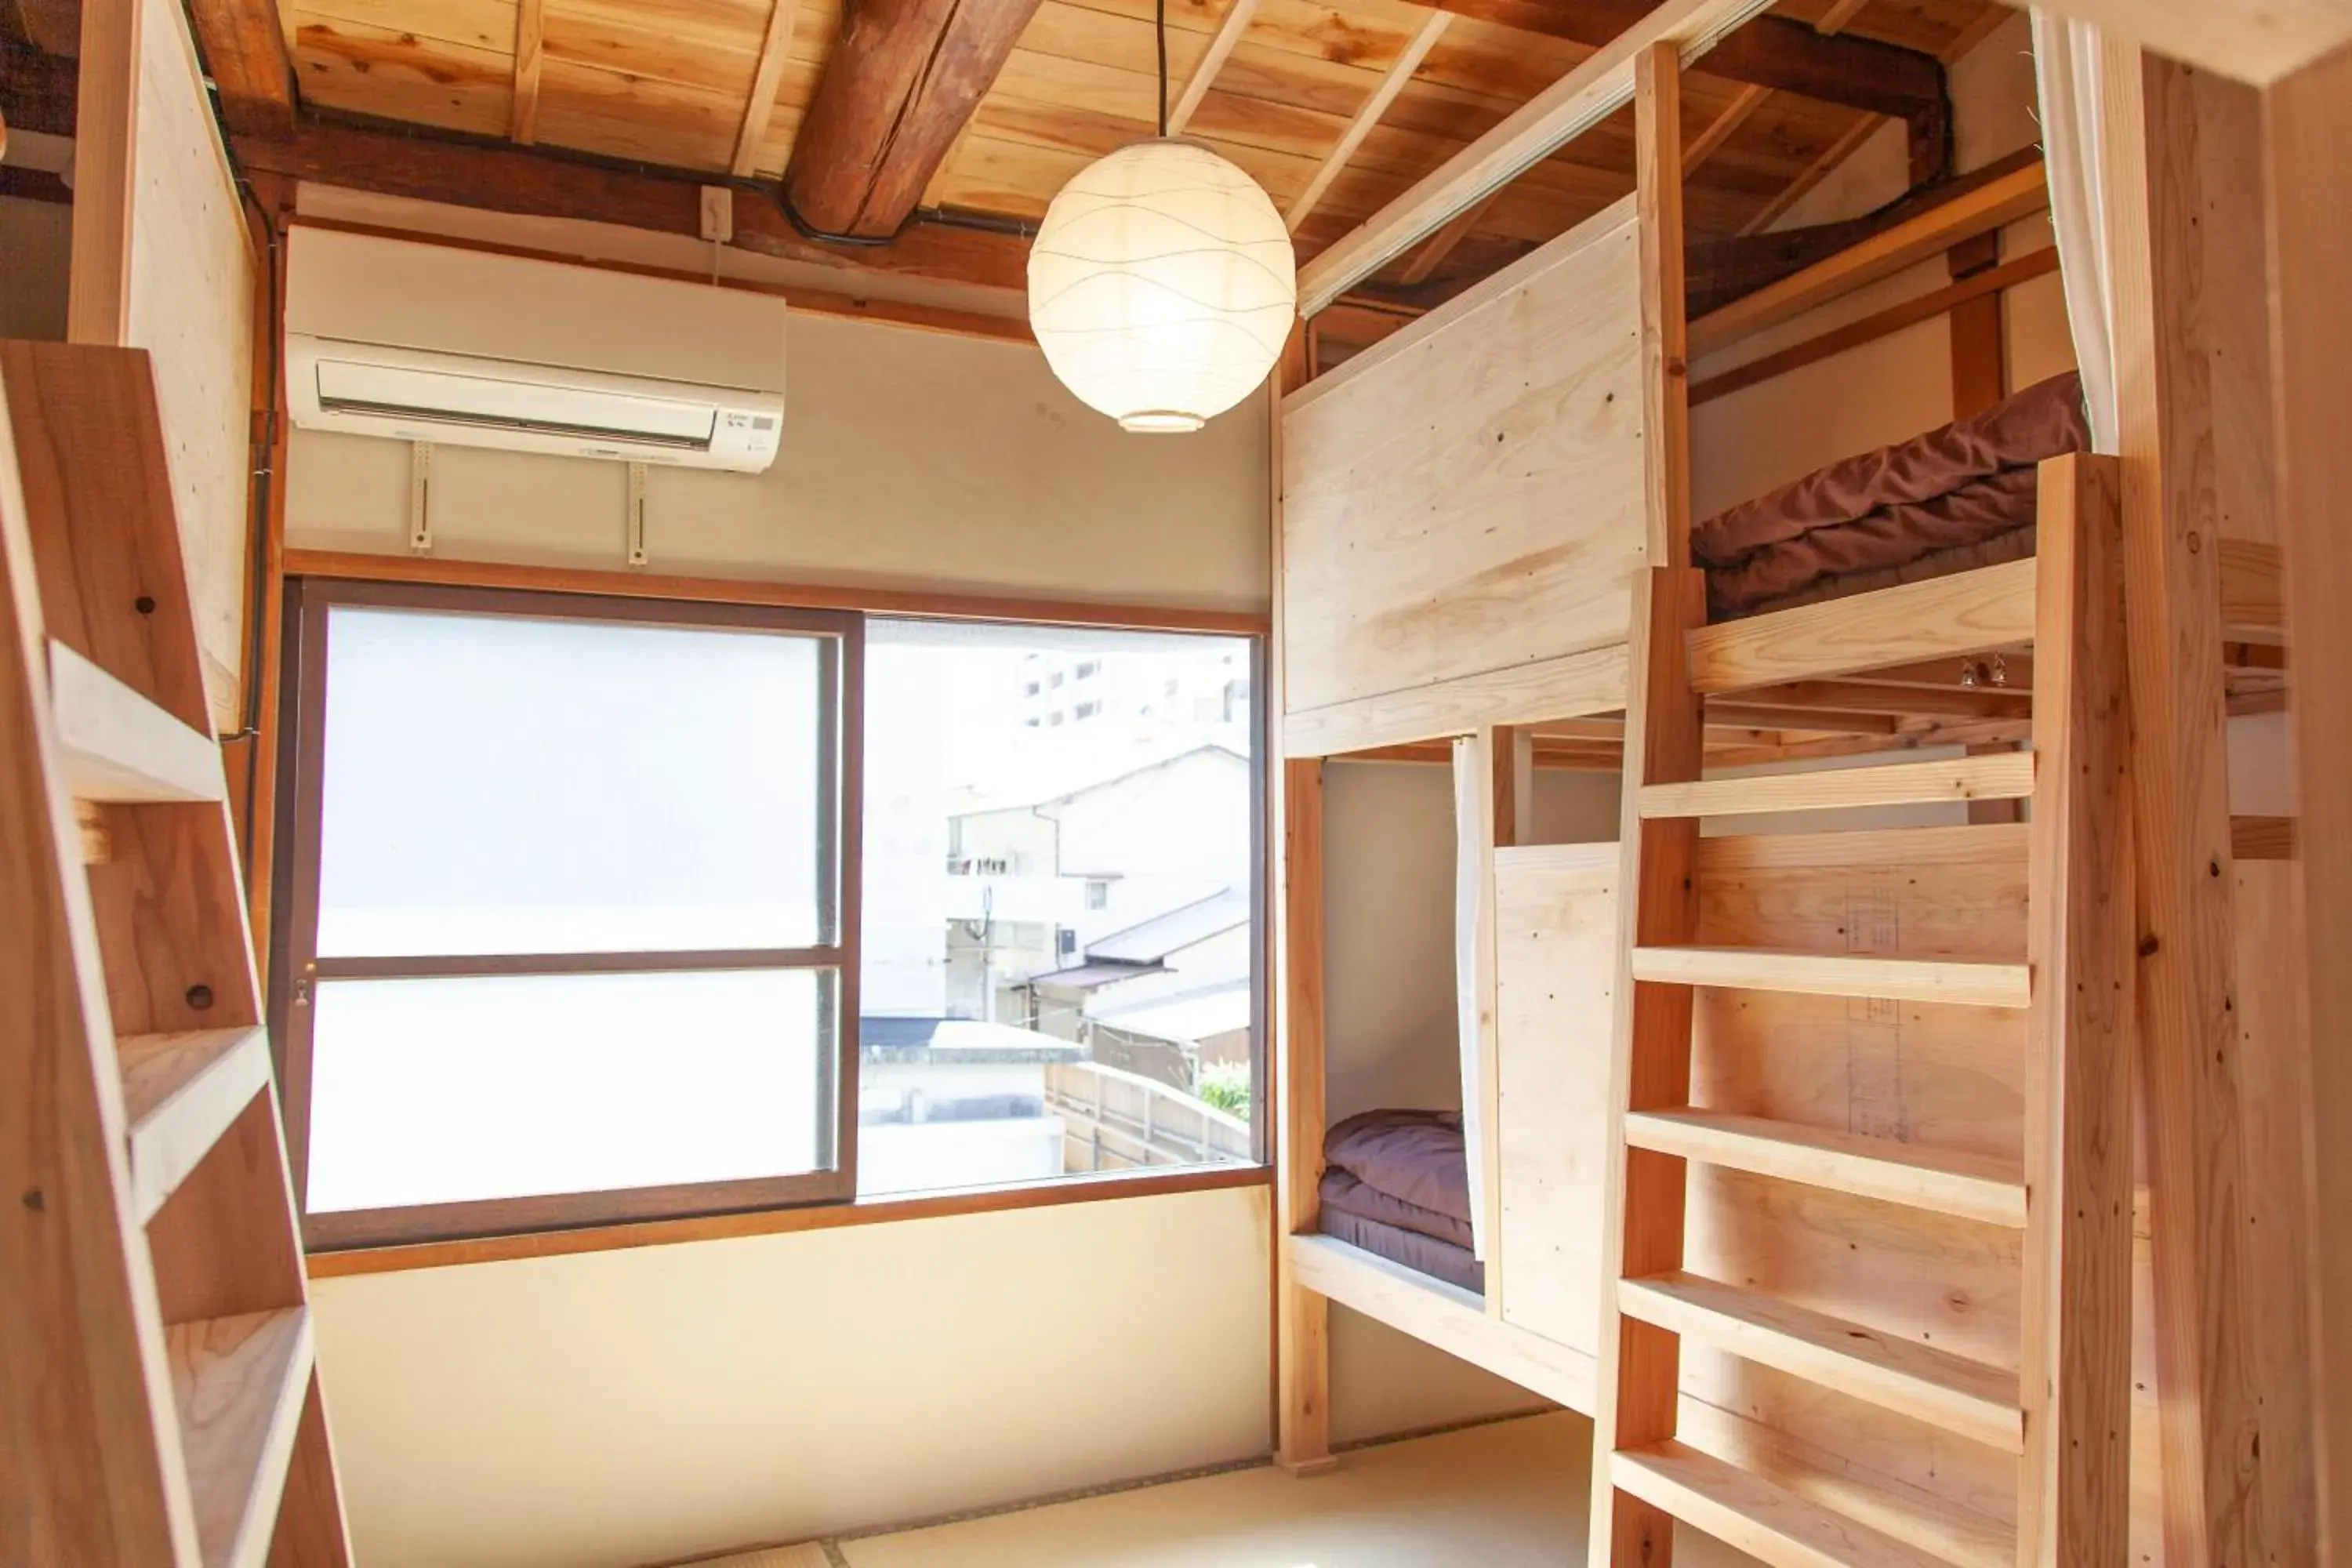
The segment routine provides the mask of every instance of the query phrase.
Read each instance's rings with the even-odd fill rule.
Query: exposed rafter
[[[217,92],[224,120],[232,132],[246,135],[286,136],[294,130],[297,100],[295,81],[278,11],[271,0],[188,0],[187,7],[204,58],[205,68]]]
[[[360,190],[526,216],[575,218],[692,237],[700,236],[699,187],[710,181],[707,174],[624,165],[542,147],[527,150],[428,133],[391,132],[307,116],[291,139],[236,138],[237,161],[247,172],[313,181]],[[757,253],[837,268],[1018,290],[1025,287],[1026,242],[1016,235],[919,220],[892,244],[845,250],[805,240],[792,228],[772,199],[756,192],[738,191],[733,203],[734,246]]]
[[[1294,234],[1302,226],[1438,41],[1454,17],[1452,13],[1441,10],[1433,13],[1411,39],[1285,215],[1287,226]]]
[[[1683,174],[1687,180],[1759,109],[1769,95],[1769,89],[1749,84],[1743,87],[1723,111],[1685,145],[1683,162]]]
[[[1216,32],[1169,113],[1168,132],[1171,136],[1181,134],[1255,15],[1257,0],[1233,0]]]
[[[1465,209],[1412,251],[1397,272],[1395,281],[1402,287],[1413,288],[1428,280],[1466,237],[1473,234],[1502,194],[1499,190]]]
[[[795,142],[783,185],[793,210],[814,231],[863,237],[887,237],[908,220],[949,150],[989,89],[1039,4],[1039,0],[866,0],[848,10],[844,29]]]
[[[1856,152],[1875,133],[1883,121],[1875,114],[1859,113],[1852,126],[1833,142],[1808,167],[1747,222],[1739,231],[1742,236],[1755,236],[1769,229]]]
[[[516,142],[529,144],[535,141],[543,60],[544,29],[544,0],[520,0],[517,10],[512,97],[509,136]]]
[[[770,126],[798,14],[800,0],[773,0],[730,164],[730,172],[739,178],[753,174]]]

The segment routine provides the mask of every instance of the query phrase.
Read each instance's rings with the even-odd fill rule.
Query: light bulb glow
[[[1029,256],[1029,308],[1034,332],[1055,375],[1084,403],[1139,433],[1189,431],[1238,403],[1265,380],[1296,320],[1296,268],[1289,234],[1267,195],[1242,170],[1199,144],[1164,139],[1135,143],[1100,160],[1074,176],[1050,205]]]

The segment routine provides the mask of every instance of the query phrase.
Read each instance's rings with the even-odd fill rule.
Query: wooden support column
[[[2352,146],[2352,48],[2344,49],[2278,84],[2268,93],[2264,125],[2271,240],[2270,330],[2276,395],[2277,530],[2284,558],[2288,630],[2294,670],[2289,710],[2300,793],[2304,929],[2298,961],[2307,998],[2303,1042],[2308,1070],[2302,1111],[2308,1162],[2302,1253],[2307,1259],[2308,1353],[2294,1367],[2311,1397],[2315,1531],[2305,1561],[2352,1563],[2352,1248],[2344,1245],[2343,1216],[2352,1213],[2352,1060],[2336,1024],[2352,1010],[2352,795],[2343,781],[2352,756],[2352,620],[2343,610],[2352,589],[2352,556],[2344,526],[2352,514],[2352,455],[2343,440],[2342,412],[2352,405],[2352,317],[2342,282],[2352,250],[2352,211],[2342,199],[2314,199],[2341,177],[2346,147]],[[2328,1048],[2315,1048],[2313,1022],[2326,1020]]]
[[[2119,484],[2114,458],[2074,454],[2041,468],[2028,951],[2033,971],[2026,1092],[2028,1184],[2021,1396],[2026,1441],[2020,1479],[2019,1568],[2122,1563],[2128,1547],[2133,1162],[2134,896],[2130,723]]]
[[[1674,1436],[1678,1403],[1679,1339],[1619,1312],[1617,1281],[1681,1267],[1687,1167],[1681,1158],[1628,1147],[1622,1126],[1627,1112],[1684,1106],[1689,1096],[1693,993],[1689,985],[1634,981],[1631,960],[1635,947],[1687,944],[1696,934],[1694,859],[1698,823],[1693,818],[1643,818],[1638,803],[1644,786],[1697,780],[1703,762],[1701,704],[1690,683],[1686,634],[1705,620],[1704,579],[1689,567],[1689,494],[1682,248],[1679,61],[1672,47],[1643,54],[1637,70],[1636,120],[1651,567],[1635,578],[1631,629],[1621,832],[1620,954],[1611,1054],[1591,1514],[1591,1568],[1671,1568],[1675,1522],[1663,1510],[1615,1489],[1612,1453]]]
[[[1487,726],[1454,741],[1456,876],[1454,926],[1458,1037],[1467,1157],[1475,1163],[1477,1180],[1472,1193],[1487,1314],[1498,1320],[1503,1312],[1504,1260],[1500,1247],[1499,1058],[1494,862],[1494,848],[1508,833],[1503,825],[1505,766],[1497,765],[1509,742],[1507,733]]]
[[[2000,293],[1990,291],[1965,300],[1953,307],[1948,316],[1952,366],[1954,417],[1962,420],[1990,409],[2005,395],[2006,373],[2002,300]],[[1963,242],[1947,254],[1951,280],[1957,285],[1997,268],[2000,259],[2000,231],[1993,230]]]
[[[1325,1126],[1324,1010],[1323,762],[1316,758],[1283,763],[1285,810],[1280,944],[1280,1009],[1275,1052],[1279,1095],[1278,1237],[1276,1323],[1278,1363],[1276,1462],[1296,1475],[1330,1468],[1328,1302],[1297,1282],[1286,1238],[1316,1229]]]
[[[2186,1568],[2313,1561],[2308,1511],[2291,1503],[2291,1478],[2309,1443],[2295,1429],[2293,1391],[2263,1386],[2264,1298],[2279,1287],[2257,1279],[2251,1257],[2248,1134],[2235,973],[2232,849],[2229,812],[2221,575],[2224,532],[2259,535],[2245,514],[2267,510],[2268,398],[2229,395],[2238,367],[2266,353],[2260,333],[2243,331],[2239,306],[2264,292],[2260,247],[2244,242],[2261,232],[2258,130],[2242,89],[2152,56],[2110,36],[2105,47],[2104,177],[2116,311],[2139,918],[2138,1013],[2146,1142],[2152,1198],[2167,1562]]]

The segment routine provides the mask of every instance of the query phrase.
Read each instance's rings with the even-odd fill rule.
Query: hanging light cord
[[[1169,82],[1166,31],[1166,0],[1157,0],[1155,30],[1158,67],[1159,111],[1158,121],[1160,137],[1164,140],[1169,134],[1168,86]]]

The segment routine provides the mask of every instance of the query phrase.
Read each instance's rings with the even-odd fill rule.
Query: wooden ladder
[[[2133,862],[2118,489],[2112,460],[2078,456],[2042,468],[2039,559],[1738,622],[1706,626],[1696,574],[1654,569],[1636,593],[1626,739],[1621,972],[1612,1054],[1591,1563],[1662,1568],[1679,1519],[1780,1568],[1912,1568],[1931,1563],[2123,1563],[2127,1520],[2132,1178]],[[1698,818],[2002,798],[2028,800],[2025,963],[1704,944]],[[1695,987],[2027,1011],[2023,1161],[1693,1106]],[[1686,1190],[1695,1163],[1885,1205],[1890,1226],[1918,1210],[2023,1234],[2022,1336],[2012,1365],[1996,1365],[1684,1268]],[[2019,1458],[2016,1541],[1873,1510],[1869,1523],[1801,1477],[1726,1461],[1677,1436],[1684,1338],[1911,1419],[1923,1443],[1943,1433]],[[2033,752],[1746,779],[1700,780],[1702,700],[1761,685],[1988,652],[2032,642]],[[1911,829],[1820,837],[1908,840],[1956,829]],[[1890,1472],[1865,1451],[1837,1456],[1861,1472]]]
[[[350,1555],[317,1376],[302,1260],[220,751],[209,721],[182,546],[147,355],[132,349],[0,342],[0,1158],[7,1177],[0,1240],[0,1382],[8,1439],[0,1474],[0,1557],[56,1566],[341,1568]]]

